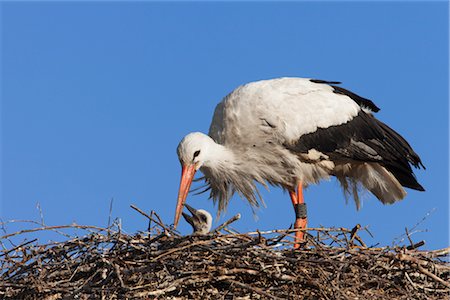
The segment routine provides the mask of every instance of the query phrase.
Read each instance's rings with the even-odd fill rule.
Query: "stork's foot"
[[[305,231],[296,231],[295,234],[295,240],[294,249],[298,249],[302,247],[306,242],[305,235]],[[294,229],[301,229],[306,228],[307,224],[307,219],[305,218],[297,218],[294,224]]]

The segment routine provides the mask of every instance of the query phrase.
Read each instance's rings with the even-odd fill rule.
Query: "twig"
[[[353,244],[353,240],[354,240],[356,235],[358,231],[361,227],[360,223],[359,225],[358,223],[357,226],[356,224],[352,230],[351,229],[350,236],[350,240],[347,242],[351,245]]]
[[[257,293],[261,295],[269,298],[272,299],[282,300],[282,298],[277,297],[270,294],[266,292],[259,288],[251,286],[235,280],[234,280],[229,279],[225,281],[231,284],[231,285],[235,285],[239,287],[244,288]]]
[[[35,232],[40,231],[45,231],[59,229],[66,229],[73,228],[86,230],[89,229],[93,229],[103,231],[107,231],[105,230],[107,229],[96,226],[83,225],[71,224],[73,225],[68,225],[48,226],[30,229],[26,229],[18,231],[13,233],[7,234],[1,237],[0,236],[0,240],[9,238],[10,237],[27,233]]]
[[[154,213],[154,212],[152,209],[150,213],[150,219],[149,217],[147,231],[151,232],[149,231],[151,231],[151,225]]]
[[[419,264],[415,264],[415,266],[419,271],[436,281],[440,283],[448,288],[450,288],[450,283],[447,282],[443,280],[434,274],[430,272],[426,269],[424,268]]]
[[[141,214],[154,222],[167,231],[168,229],[166,227],[159,218],[156,213],[152,211],[152,213],[159,219],[157,220],[156,220],[151,216],[146,213],[134,205],[132,204],[129,206]]]
[[[446,256],[448,256],[450,253],[450,247],[445,248],[441,249],[440,249],[424,252],[424,255],[426,255],[431,258]]]
[[[33,239],[33,240],[28,241],[14,247],[8,250],[3,252],[4,253],[0,253],[0,257],[7,255],[12,252],[18,249],[27,245],[36,241],[37,241],[37,239]]]
[[[36,206],[39,212],[41,222],[40,223],[41,226],[45,226],[44,218],[43,214],[42,209],[39,202],[38,201]]]
[[[408,229],[406,226],[405,229],[406,235],[410,243],[411,248],[414,244],[414,242],[412,240],[408,231]]]
[[[421,240],[423,241],[420,241],[414,244],[412,244],[406,247],[407,250],[413,250],[418,248],[424,245],[425,245],[425,241]]]
[[[240,213],[238,213],[227,221],[223,223],[223,224],[219,226],[215,229],[213,230],[214,234],[216,232],[218,232],[229,225],[230,224],[240,219],[241,217]]]
[[[113,207],[113,198],[111,198],[109,207],[109,211],[108,222],[107,228],[110,228],[111,222],[112,213]]]
[[[406,271],[405,273],[405,277],[406,277],[408,281],[415,290],[417,290],[417,286],[411,279],[408,273]]]

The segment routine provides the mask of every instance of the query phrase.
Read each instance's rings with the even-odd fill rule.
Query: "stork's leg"
[[[303,186],[301,181],[297,186],[297,191],[291,191],[289,192],[296,216],[296,220],[294,224],[294,229],[306,228],[307,222],[307,217],[306,204],[303,197]],[[304,241],[304,231],[297,231],[295,234],[295,241],[294,248],[300,248],[300,243]]]

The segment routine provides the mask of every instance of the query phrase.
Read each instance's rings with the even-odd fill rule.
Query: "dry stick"
[[[352,244],[355,239],[361,244],[362,247],[367,248],[367,246],[363,241],[357,234],[357,232],[361,229],[361,225],[359,224],[357,224],[350,232],[350,240],[346,243],[351,246],[356,246]],[[369,233],[370,235],[370,232]]]
[[[369,231],[368,226],[366,226],[363,228],[373,239],[374,237],[374,235]]]
[[[110,228],[112,214],[113,202],[113,198],[111,198],[110,203],[109,209],[108,224],[107,228]]]
[[[414,244],[414,243],[411,238],[407,227],[405,227],[405,229],[406,235],[410,243],[410,246],[413,246]]]
[[[147,231],[151,232],[149,231],[151,231],[151,226],[152,220],[154,213],[154,212],[152,209],[150,213],[150,218],[149,218]]]
[[[238,213],[227,221],[223,223],[223,224],[219,226],[215,229],[214,228],[213,233],[218,232],[230,224],[240,219],[241,217],[240,213]]]
[[[4,229],[4,225],[12,223],[28,223],[38,225],[45,228],[48,227],[43,224],[39,222],[31,220],[25,220],[17,219],[15,220],[11,220],[0,223],[5,233],[5,235],[7,231]],[[71,238],[71,236],[55,229],[48,229],[53,231],[68,238]],[[12,241],[11,240],[7,240],[13,245],[14,245]],[[2,238],[1,236],[0,241]],[[17,233],[21,234],[18,232],[17,232]],[[71,226],[70,224],[69,226]]]
[[[356,234],[355,238],[361,245],[362,247],[367,248],[367,246],[361,238],[357,235]]]
[[[42,209],[39,202],[37,204],[37,208],[39,211],[41,221],[40,225],[45,226],[43,213],[42,210]]]
[[[133,295],[136,299],[138,297],[151,296],[158,296],[175,290],[179,287],[183,285],[192,285],[198,283],[206,283],[211,281],[213,279],[209,278],[210,277],[204,278],[203,277],[197,278],[188,277],[186,278],[182,278],[172,281],[169,286],[164,288],[159,288],[153,291],[145,291],[136,293]],[[214,281],[222,281],[226,280],[230,278],[235,278],[232,276],[227,276],[223,275],[225,276],[221,276],[214,278]],[[152,283],[140,286],[131,288],[133,290],[143,289],[154,285]]]
[[[351,231],[350,229],[344,228],[334,228],[318,227],[310,228],[287,229],[279,229],[263,231],[258,231],[244,233],[247,235],[269,234],[276,233],[294,233],[298,231],[302,231],[306,232],[311,231],[315,231],[329,233],[329,232],[346,233],[350,233]]]
[[[328,237],[328,238],[332,240],[331,244],[330,245],[332,245],[334,243],[338,244],[337,245],[342,247],[342,244],[341,244],[339,239],[335,236],[331,235],[329,232],[325,231],[324,230],[324,235]]]
[[[445,256],[450,254],[450,247],[448,247],[446,248],[440,249],[428,251],[427,252],[428,257],[433,258],[439,257],[441,256]]]
[[[256,276],[262,273],[260,270],[257,270],[245,268],[234,268],[232,269],[218,268],[218,270],[220,274],[229,275],[246,274]],[[289,281],[295,282],[296,278],[295,277],[290,275],[284,274],[279,275],[277,274],[267,274],[271,277],[274,277],[280,280]]]
[[[15,250],[16,250],[27,245],[36,241],[37,241],[37,237],[36,239],[31,240],[23,243],[17,246],[15,246],[15,247],[3,252],[4,253],[0,253],[0,257],[7,255]]]
[[[425,245],[425,241],[421,240],[423,241],[420,241],[414,244],[410,245],[405,248],[408,250],[413,250],[418,248],[424,245]]]
[[[421,266],[421,265],[417,263],[418,264],[414,264],[414,265],[419,271],[433,279],[438,282],[442,284],[448,288],[450,288],[450,283],[447,282],[443,280],[439,277],[429,271]]]
[[[177,248],[173,248],[162,253],[150,261],[155,262],[157,261],[161,258],[170,254],[181,251],[192,247],[195,246],[207,244],[211,242],[210,240],[208,240],[204,241],[194,242],[184,246]]]
[[[159,224],[164,230],[169,231],[173,233],[175,233],[174,230],[168,229],[164,224],[164,223],[158,214],[154,211],[153,212],[153,213],[158,220],[159,222]],[[162,227],[161,225],[162,223]]]
[[[31,220],[17,219],[11,219],[13,220],[4,221],[0,222],[0,224],[2,227],[5,225],[13,223],[29,223],[39,225],[43,225],[39,222]],[[3,231],[6,233],[6,231],[3,227]]]
[[[162,223],[160,219],[153,210],[153,214],[160,220],[156,220],[152,218],[153,217],[149,215],[134,205],[132,204],[129,206],[141,214],[146,217],[150,220],[151,220],[157,224],[162,228],[167,231],[167,230],[166,226]]]
[[[282,241],[287,235],[287,233],[283,233],[285,234],[281,234],[277,237],[271,238],[273,239],[268,239],[266,242],[267,247],[268,246],[272,246],[276,245]]]
[[[353,229],[351,231],[350,236],[350,240],[348,242],[349,245],[352,245],[353,244],[353,240],[354,240],[358,231],[361,227],[361,226],[362,225],[359,224],[355,225]]]
[[[224,228],[223,230],[232,235],[236,234],[237,233],[227,228]]]
[[[266,297],[268,297],[272,299],[279,299],[281,300],[282,298],[277,297],[270,294],[266,292],[259,288],[248,285],[235,280],[227,279],[229,280],[224,280],[227,282],[231,284],[232,285],[236,285],[242,288],[244,288],[257,293]]]
[[[411,279],[408,273],[406,272],[404,273],[407,280],[412,286],[415,290],[417,290],[417,286]]]
[[[129,289],[128,288],[125,284],[121,275],[120,268],[117,264],[113,264],[115,272],[119,280],[121,287],[125,289]]]
[[[424,217],[415,224],[411,229],[412,230],[416,229],[419,225],[425,221],[429,216],[435,212],[436,208],[432,208],[431,210],[426,213]]]
[[[9,238],[10,237],[18,235],[25,233],[29,233],[33,232],[49,230],[74,228],[77,229],[81,229],[85,230],[90,229],[94,229],[100,231],[107,231],[106,229],[101,227],[88,225],[81,225],[73,224],[71,225],[64,225],[52,226],[38,227],[40,228],[27,229],[4,235],[4,236],[0,237],[0,240]]]
[[[436,209],[437,208],[432,208],[431,210],[426,213],[424,217],[420,220],[413,226],[410,229],[410,231],[414,230],[430,216]],[[402,234],[394,239],[394,241],[397,241],[398,239],[398,242],[393,242],[398,245],[400,243],[404,240],[403,236],[406,234]],[[408,239],[410,239],[409,237],[408,235]]]

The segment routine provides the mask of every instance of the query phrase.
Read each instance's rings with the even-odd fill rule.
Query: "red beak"
[[[184,205],[193,179],[196,171],[195,166],[196,165],[183,165],[182,168],[181,180],[179,190],[177,203],[175,216],[174,223],[174,228],[176,228],[180,219]]]

